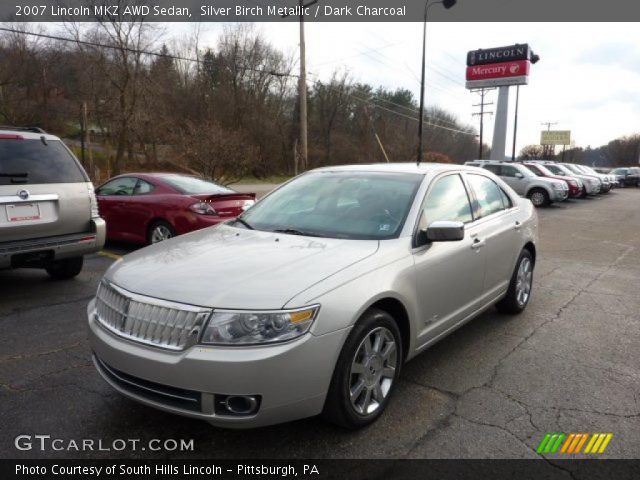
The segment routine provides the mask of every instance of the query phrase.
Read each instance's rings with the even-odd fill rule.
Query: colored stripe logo
[[[563,454],[600,454],[604,453],[613,436],[613,433],[573,433],[551,432],[545,434],[537,448],[536,452],[539,454],[554,454],[558,453]]]

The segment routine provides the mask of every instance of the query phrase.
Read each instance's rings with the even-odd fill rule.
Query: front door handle
[[[478,249],[486,245],[486,241],[485,240],[481,240],[477,238],[475,238],[471,246],[472,249]]]
[[[514,229],[516,230],[520,230],[521,226],[521,222],[517,221],[515,223]]]

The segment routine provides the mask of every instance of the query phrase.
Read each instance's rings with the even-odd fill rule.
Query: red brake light
[[[193,204],[189,206],[190,210],[196,213],[204,215],[217,215],[217,213],[213,207],[209,203],[202,201]]]
[[[22,140],[25,138],[21,135],[13,134],[1,134],[0,132],[0,139],[13,140]]]

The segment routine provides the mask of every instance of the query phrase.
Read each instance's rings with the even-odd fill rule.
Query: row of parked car
[[[607,193],[613,188],[636,185],[640,187],[640,172],[634,172],[640,169],[628,168],[617,169],[607,174],[599,173],[592,168],[584,165],[543,160],[531,160],[520,162],[514,162],[491,160],[473,160],[465,163],[471,166],[481,167],[497,175],[520,195],[529,199],[537,207],[550,205],[551,203],[564,201],[570,198],[582,198]]]
[[[150,244],[234,218],[255,202],[255,193],[240,193],[212,182],[192,176],[169,173],[157,174],[127,174],[114,177],[94,190],[94,186],[80,163],[60,139],[36,127],[0,127],[0,268],[43,268],[55,279],[69,279],[79,274],[83,266],[83,256],[100,250],[108,239]]]

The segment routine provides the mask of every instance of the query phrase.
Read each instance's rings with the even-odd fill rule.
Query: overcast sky
[[[596,147],[618,137],[640,131],[640,42],[636,23],[429,23],[427,40],[427,105],[436,104],[454,113],[463,122],[477,126],[478,118],[471,115],[480,97],[464,89],[465,53],[471,49],[488,48],[519,43],[529,43],[542,60],[532,66],[529,85],[520,88],[519,118],[517,150],[525,145],[539,142],[541,122],[558,122],[551,129],[571,130],[575,145]],[[348,71],[352,79],[390,88],[402,87],[411,90],[419,99],[419,89],[422,23],[307,23],[307,61],[310,79],[328,79],[336,69]],[[274,46],[298,58],[298,25],[294,23],[261,23],[254,25]],[[201,46],[214,45],[223,25],[204,23]],[[515,87],[511,87],[509,129],[506,142],[509,155],[511,150]],[[191,27],[186,24],[168,26],[168,36],[178,35]],[[492,138],[493,117],[486,117],[485,141],[490,143]],[[488,102],[497,100],[497,90],[488,95]]]

